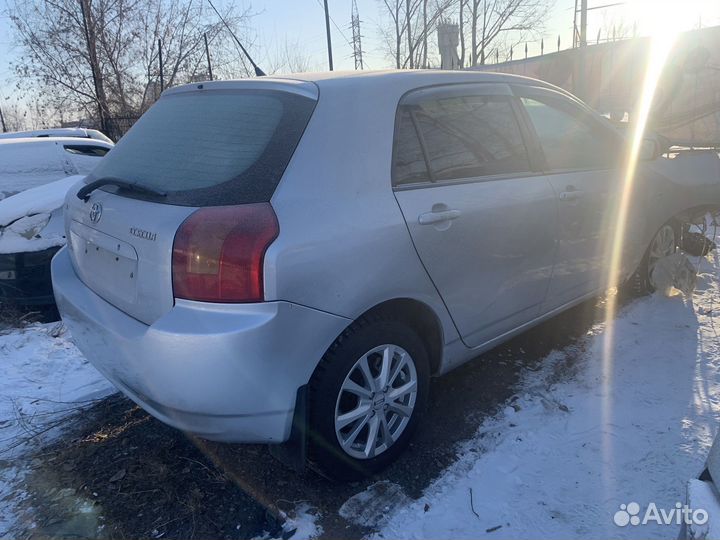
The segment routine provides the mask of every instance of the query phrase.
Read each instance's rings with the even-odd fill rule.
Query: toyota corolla
[[[444,373],[527,328],[606,289],[622,194],[630,206],[623,225],[619,277],[638,293],[652,289],[653,264],[675,251],[684,222],[720,202],[718,156],[711,156],[706,176],[687,182],[674,172],[692,157],[667,160],[652,140],[643,145],[630,192],[626,174],[627,141],[611,124],[568,93],[538,80],[473,72],[399,72],[330,74],[194,84],[168,90],[88,177],[69,192],[64,206],[68,245],[54,257],[52,271],[57,305],[79,348],[94,365],[124,393],[162,421],[210,440],[298,444],[310,464],[324,474],[342,478],[375,472],[396,458],[407,444],[427,405],[430,377]]]

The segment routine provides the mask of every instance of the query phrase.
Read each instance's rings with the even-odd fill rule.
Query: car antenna
[[[212,0],[208,0],[208,2],[214,11],[220,19],[226,28],[231,34],[235,41],[249,61],[253,67],[256,75],[259,77],[267,75],[254,61],[231,28],[220,13],[213,4]]]

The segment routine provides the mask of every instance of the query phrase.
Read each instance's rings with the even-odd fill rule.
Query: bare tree
[[[291,42],[286,39],[282,45],[278,44],[274,53],[270,58],[265,61],[268,74],[293,73],[299,73],[306,72],[317,69],[317,66],[313,63],[310,55],[304,50],[298,40]]]
[[[37,97],[48,107],[63,111],[67,114],[96,118],[99,110],[109,116],[139,115],[157,98],[160,84],[159,47],[161,42],[166,87],[207,77],[203,35],[207,34],[213,48],[214,70],[216,76],[246,76],[249,72],[230,35],[203,0],[16,0],[7,8],[15,31],[15,40],[22,53],[14,68],[19,81],[27,87],[33,88]],[[247,35],[246,24],[252,15],[248,10],[240,11],[232,4],[225,4],[223,15],[242,37]]]
[[[28,111],[26,107],[22,107],[16,102],[10,102],[9,100],[5,100],[1,105],[5,129],[10,132],[17,131],[21,131],[29,129]]]
[[[467,37],[463,33],[467,31],[467,25],[469,21],[470,65],[484,65],[492,49],[506,48],[525,39],[528,33],[532,34],[540,31],[552,5],[552,0],[459,0],[460,6],[461,47],[461,60],[465,61]]]
[[[402,13],[403,0],[382,0],[385,9],[391,20],[392,26],[392,30],[388,30],[385,26],[380,26],[380,33],[387,46],[388,56],[393,59],[397,69],[401,69],[402,39],[406,25],[401,19]]]
[[[451,9],[456,0],[381,0],[386,22],[379,27],[385,53],[394,63],[396,68],[404,68],[429,67],[431,50],[429,37],[435,31],[437,24]]]

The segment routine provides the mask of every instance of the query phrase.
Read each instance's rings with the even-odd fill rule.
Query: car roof
[[[494,83],[514,81],[527,83],[530,81],[543,84],[547,84],[537,80],[515,75],[492,72],[488,72],[464,70],[437,70],[425,69],[419,70],[397,69],[389,69],[387,70],[357,70],[305,73],[292,74],[277,78],[314,82],[320,84],[332,81],[337,82],[352,82],[363,81],[379,85],[392,84],[396,82],[408,82],[422,86],[439,82],[451,84],[455,82],[483,82]]]
[[[275,89],[295,92],[317,99],[318,95],[325,91],[336,92],[364,90],[387,91],[389,95],[397,96],[416,88],[445,84],[474,83],[498,83],[532,85],[551,89],[570,96],[566,91],[546,82],[518,75],[472,70],[404,70],[393,69],[376,71],[340,71],[292,74],[280,76],[267,76],[235,80],[194,83],[175,87],[165,91],[164,95],[200,89],[240,88]]]
[[[24,138],[14,138],[0,139],[0,146],[15,145],[48,145],[52,143],[59,143],[77,145],[104,146],[108,148],[112,148],[113,144],[102,140],[85,138],[71,137],[28,137]]]

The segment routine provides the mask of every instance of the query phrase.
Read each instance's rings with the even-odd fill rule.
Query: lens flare
[[[642,89],[633,118],[634,126],[629,142],[630,146],[624,166],[620,197],[617,205],[615,219],[611,221],[614,229],[611,233],[611,242],[609,246],[609,260],[608,283],[610,288],[617,288],[624,273],[629,269],[623,267],[624,241],[633,193],[633,189],[638,163],[647,125],[658,83],[669,54],[675,42],[675,33],[669,30],[658,32],[652,37]],[[603,429],[603,456],[604,464],[612,469],[613,460],[611,426],[613,422],[612,415],[612,383],[614,356],[613,352],[614,340],[614,323],[617,307],[617,294],[610,294],[607,299],[606,306],[602,362],[602,377],[603,403],[601,412]],[[607,485],[607,492],[614,493],[613,486]]]

